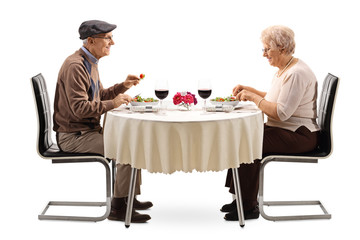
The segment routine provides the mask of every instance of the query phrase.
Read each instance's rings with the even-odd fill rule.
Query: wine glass
[[[168,96],[169,90],[168,85],[168,81],[166,80],[159,80],[156,82],[155,89],[155,93],[156,97],[160,99],[160,110],[164,109],[163,108],[162,104],[163,105],[162,101]]]
[[[204,111],[206,111],[206,99],[210,96],[212,92],[211,81],[209,80],[199,80],[198,83],[198,93],[201,98],[204,99],[203,108]]]

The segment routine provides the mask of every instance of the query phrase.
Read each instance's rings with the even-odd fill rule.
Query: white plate
[[[158,102],[134,102],[134,101],[129,103],[133,106],[153,106],[158,104],[160,102],[156,101]]]
[[[215,101],[211,101],[210,100],[211,104],[216,105],[229,105],[234,106],[234,107],[238,105],[239,101],[237,100],[235,101],[227,101],[221,102]]]

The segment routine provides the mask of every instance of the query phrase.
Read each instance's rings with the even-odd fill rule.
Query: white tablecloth
[[[262,158],[263,125],[263,117],[261,112],[254,107],[250,108],[241,108],[230,113],[219,112],[213,113],[203,113],[200,109],[189,111],[178,111],[173,109],[166,111],[164,115],[157,113],[135,113],[123,107],[107,113],[104,132],[105,157],[115,159],[117,163],[129,164],[138,169],[146,169],[150,172],[172,173],[176,171],[190,172],[194,170],[201,171],[220,171],[230,168],[237,168],[242,163],[251,163],[256,159]]]

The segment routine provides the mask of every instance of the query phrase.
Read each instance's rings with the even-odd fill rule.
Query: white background
[[[1,189],[0,208],[1,224],[0,239],[34,238],[39,239],[120,239],[125,237],[153,239],[220,238],[232,237],[255,238],[299,239],[331,236],[338,237],[356,235],[359,212],[357,139],[359,132],[357,125],[358,107],[359,27],[360,18],[356,1],[311,0],[295,1],[284,0],[264,1],[198,1],[194,0],[170,1],[74,1],[37,1],[14,0],[0,2],[1,80],[1,158],[0,179]],[[54,94],[58,71],[65,58],[82,46],[77,33],[80,23],[90,19],[101,19],[118,25],[117,29],[113,32],[115,43],[111,50],[111,55],[100,60],[99,66],[101,79],[105,88],[124,80],[127,75],[145,73],[146,77],[142,84],[128,91],[132,96],[140,92],[145,96],[153,96],[154,83],[158,79],[168,79],[170,86],[169,100],[176,91],[187,90],[196,93],[198,79],[211,79],[213,86],[213,96],[227,96],[238,82],[266,91],[276,70],[262,57],[260,37],[261,31],[270,25],[279,24],[286,25],[294,30],[297,45],[295,55],[303,60],[312,68],[318,79],[320,88],[325,75],[329,72],[341,78],[333,123],[334,151],[332,157],[317,164],[270,165],[267,170],[266,196],[273,199],[321,199],[333,216],[331,220],[280,222],[271,222],[261,218],[246,222],[245,228],[241,229],[236,222],[225,222],[219,208],[232,199],[223,186],[226,172],[160,174],[150,174],[143,170],[143,185],[140,200],[152,200],[155,206],[148,212],[152,217],[150,222],[142,225],[134,224],[127,230],[121,222],[102,221],[97,223],[87,222],[38,221],[37,216],[48,200],[103,200],[104,171],[96,164],[51,165],[50,161],[42,160],[36,153],[37,122],[30,81],[31,77],[41,72],[46,79],[51,102]]]

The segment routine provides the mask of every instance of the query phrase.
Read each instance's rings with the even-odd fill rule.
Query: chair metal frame
[[[109,162],[106,158],[99,154],[85,153],[69,153],[61,151],[58,147],[57,144],[52,141],[51,133],[52,127],[52,120],[50,106],[50,102],[47,91],[45,80],[41,73],[30,79],[32,87],[34,99],[36,106],[38,124],[37,149],[37,153],[41,158],[50,160],[51,158],[53,164],[66,163],[86,163],[97,162],[104,166],[106,175],[105,177],[106,183],[106,196],[105,201],[100,202],[80,201],[49,201],[42,212],[38,216],[38,220],[61,220],[84,221],[101,221],[107,218],[110,213],[111,205],[111,190],[114,190],[115,168],[115,164],[112,160],[112,174],[109,166]],[[105,211],[103,215],[99,216],[76,216],[54,215],[50,215],[46,214],[47,210],[52,206],[68,206],[101,207],[105,206]]]
[[[320,150],[318,152],[314,152],[302,154],[270,155],[263,158],[261,162],[259,181],[259,209],[261,214],[263,218],[273,221],[294,220],[323,219],[331,219],[331,216],[325,208],[321,201],[317,200],[305,201],[307,200],[293,201],[264,201],[264,173],[265,167],[268,163],[273,162],[305,163],[318,163],[318,159],[323,159],[327,158],[331,155],[333,150],[332,131],[332,118],[335,106],[336,98],[338,90],[339,82],[339,78],[329,73],[326,77],[324,81],[323,88],[321,93],[322,95],[320,101],[321,101],[320,105],[325,104],[327,111],[328,98],[324,99],[324,88],[329,88],[329,82],[336,81],[335,86],[335,92],[332,96],[333,98],[331,104],[331,112],[325,112],[325,114],[330,114],[330,118],[324,121],[330,121],[323,124],[328,125],[329,129],[328,137],[326,135],[327,145],[328,149],[324,151]],[[269,206],[291,206],[318,205],[324,214],[293,215],[285,216],[271,216],[265,213],[264,209],[264,205]],[[325,126],[319,126],[322,128]],[[319,109],[319,111],[324,109]],[[325,94],[329,93],[327,92]]]

